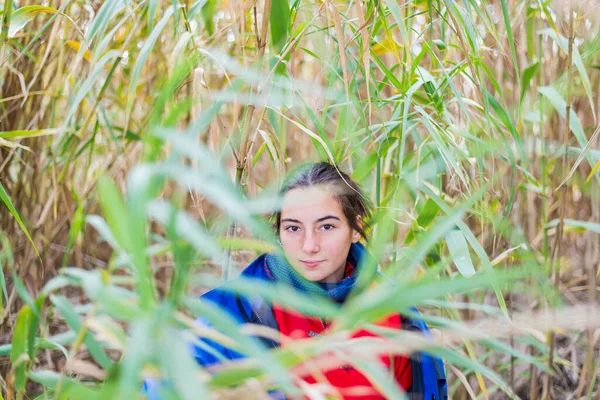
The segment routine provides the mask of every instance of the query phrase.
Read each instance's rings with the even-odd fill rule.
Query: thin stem
[[[564,151],[561,162],[563,171],[567,170],[568,145],[570,133],[570,120],[572,96],[571,90],[572,78],[572,60],[574,15],[570,2],[569,11],[569,27],[568,46],[567,69],[567,91],[565,125],[563,136]],[[567,203],[567,186],[566,183],[560,187],[559,198],[560,198],[559,215],[559,222],[557,230],[551,258],[551,271],[554,275],[553,283],[557,291],[559,290],[560,278],[560,257],[562,253],[562,241],[564,229],[564,222]],[[548,340],[550,348],[548,358],[548,367],[550,371],[553,369],[553,358],[555,347],[555,334],[553,330],[548,333]],[[552,385],[552,375],[548,373],[544,376],[543,399],[549,399]]]
[[[247,163],[248,155],[248,144],[252,129],[253,115],[256,108],[254,104],[248,104],[246,111],[246,115],[243,120],[242,137],[237,157],[236,169],[235,186],[240,187]],[[256,64],[260,70],[266,46],[266,40],[272,0],[265,0],[263,11],[263,16],[260,36],[256,36],[258,50]],[[222,279],[227,280],[231,274],[231,251],[227,250],[226,255],[226,259],[222,274]],[[236,227],[235,222],[228,228],[227,237],[231,237],[235,236]],[[255,34],[259,34],[257,29],[258,21],[256,11],[254,7],[254,24]],[[249,95],[253,92],[250,89]]]

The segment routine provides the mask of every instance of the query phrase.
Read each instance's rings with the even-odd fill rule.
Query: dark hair
[[[342,171],[335,166],[326,162],[304,164],[292,172],[284,182],[280,195],[282,197],[288,192],[295,189],[308,188],[315,186],[327,186],[331,188],[332,194],[339,203],[348,222],[351,228],[358,232],[365,241],[369,240],[366,233],[367,227],[365,220],[369,218],[371,214],[371,203],[368,198],[363,195],[360,185]],[[275,215],[275,225],[278,234],[280,229],[281,211],[278,211]],[[362,227],[358,223],[358,215],[362,220]]]

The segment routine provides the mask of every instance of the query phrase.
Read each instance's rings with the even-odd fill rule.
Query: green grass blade
[[[86,32],[86,37],[87,43],[92,43],[97,35],[102,36],[109,23],[114,17],[117,14],[125,7],[125,0],[108,0],[103,3],[95,17],[90,24],[89,28]]]
[[[14,38],[18,32],[24,28],[26,24],[32,20],[35,16],[41,13],[54,14],[58,12],[58,10],[54,8],[45,6],[37,5],[28,5],[20,8],[12,12],[10,23],[10,27],[8,31],[8,38]]]
[[[280,53],[284,45],[288,39],[289,24],[290,18],[290,6],[288,0],[272,0],[271,4],[270,17],[271,44],[276,54]]]
[[[590,81],[582,59],[578,49],[576,45],[572,45],[572,61],[578,71],[587,95],[594,120],[596,120],[595,108],[595,104],[593,101],[593,93]],[[538,34],[546,34],[554,40],[564,52],[568,54],[568,39],[562,35],[558,35],[555,30],[549,29],[539,30]]]
[[[107,62],[121,56],[121,52],[115,50],[111,50],[101,57],[102,58],[95,63],[91,73],[89,73],[85,81],[79,85],[79,89],[72,99],[69,110],[64,121],[68,124],[77,110],[81,103],[86,97],[92,89],[93,85],[98,81],[100,75],[104,72],[104,68]]]
[[[87,327],[84,327],[81,317],[76,313],[68,299],[62,296],[57,296],[51,295],[50,300],[63,316],[70,327],[80,335],[84,335],[83,340],[88,350],[96,362],[106,370],[110,369],[113,364],[112,362],[105,352],[103,348],[87,330]],[[81,332],[84,328],[86,332]]]
[[[192,216],[188,213],[174,209],[169,203],[156,200],[150,203],[148,207],[148,215],[153,218],[165,226],[172,224],[174,229],[180,237],[185,238],[199,253],[212,258],[218,262],[222,257],[222,252],[214,238],[210,235],[198,224],[194,220]]]
[[[19,214],[15,208],[9,196],[1,182],[0,183],[0,198],[17,222],[21,229],[28,239],[32,246],[37,256],[39,257],[39,253],[31,236],[29,232],[25,226]]]
[[[501,0],[501,4],[503,16],[509,44],[511,52],[513,64],[515,71],[515,77],[517,80],[518,87],[522,87],[521,77],[519,70],[517,57],[515,48],[514,43],[514,38],[512,32],[510,17],[508,12],[508,8],[506,0]]]
[[[575,219],[565,218],[564,222],[566,230],[568,229],[594,232],[600,234],[600,224],[595,222],[587,221],[573,220]],[[558,226],[560,219],[555,219],[547,223],[546,227],[549,228]]]
[[[189,340],[179,331],[171,327],[165,327],[162,334],[165,339],[161,344],[158,351],[161,362],[168,372],[168,378],[179,398],[187,400],[193,400],[201,398],[208,399],[212,397],[206,386],[198,377],[200,369],[198,365],[191,355],[189,349]]]
[[[78,382],[73,379],[49,370],[30,371],[29,376],[30,379],[43,385],[43,386],[52,390],[56,390],[60,389],[60,393],[66,398],[76,400],[94,400],[99,399],[98,392],[80,382]]]
[[[0,50],[4,51],[4,43],[7,43],[8,35],[11,24],[13,2],[11,1],[4,2],[4,7],[2,15],[2,28],[1,37],[2,47]]]
[[[0,139],[19,139],[35,137],[53,135],[60,133],[64,130],[60,129],[55,129],[52,128],[48,129],[26,130],[16,130],[0,132]]]
[[[530,65],[524,70],[523,74],[523,78],[521,84],[521,90],[519,100],[519,104],[522,104],[532,79],[535,75],[540,65],[539,60]]]
[[[486,271],[493,274],[494,268],[485,250],[481,245],[467,225],[462,221],[458,221],[457,225],[481,261]],[[434,200],[439,207],[446,213],[449,214],[452,212],[451,208],[432,190],[424,184],[421,188],[430,198]],[[494,285],[493,287],[501,309],[508,317],[508,311],[504,297],[498,285]]]
[[[185,306],[196,315],[201,316],[207,320],[217,329],[221,332],[226,332],[239,346],[248,356],[254,357],[259,360],[264,371],[270,374],[281,387],[284,390],[291,393],[297,393],[297,389],[293,385],[287,370],[281,368],[271,353],[265,349],[263,345],[258,342],[253,338],[247,336],[241,333],[239,329],[239,325],[224,311],[220,307],[208,302],[193,298],[187,298],[184,302]]]
[[[562,118],[566,121],[566,101],[554,87],[550,86],[545,86],[541,87],[538,87],[538,92],[544,96],[552,105]],[[582,149],[586,148],[587,140],[580,120],[576,112],[572,109],[570,109],[570,117],[569,124],[570,129],[573,133]],[[591,168],[594,168],[595,161],[588,151],[586,158]],[[600,177],[596,176],[600,183]]]
[[[138,81],[141,75],[144,66],[159,36],[169,21],[174,12],[174,8],[171,6],[166,9],[161,19],[151,33],[144,43],[138,55],[129,79],[128,86],[127,100],[125,114],[126,121],[125,126],[128,126],[128,123],[133,106]]]
[[[446,245],[455,264],[462,276],[467,278],[475,274],[475,270],[469,252],[468,245],[464,236],[460,230],[450,230],[445,236]]]
[[[10,360],[14,374],[14,382],[17,393],[22,394],[25,389],[26,380],[26,370],[29,363],[31,361],[28,356],[28,335],[29,325],[33,315],[32,309],[27,305],[23,306],[18,315],[14,328],[12,339],[12,347],[10,355]]]

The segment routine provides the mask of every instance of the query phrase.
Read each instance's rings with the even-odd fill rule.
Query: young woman
[[[361,270],[361,263],[366,251],[359,239],[366,240],[365,223],[370,214],[369,204],[356,182],[333,165],[323,162],[304,166],[291,174],[281,191],[282,205],[275,222],[284,255],[262,254],[242,272],[241,277],[281,284],[288,284],[305,293],[326,296],[339,303],[343,303],[354,288]],[[247,299],[221,287],[204,294],[202,298],[215,303],[226,310],[240,323],[251,323],[263,325],[279,331],[282,339],[278,342],[267,339],[260,339],[270,347],[286,346],[292,341],[326,334],[329,322],[269,303],[262,299]],[[446,385],[442,361],[423,353],[410,356],[386,356],[380,358],[381,363],[411,399],[442,400],[446,398]],[[351,365],[337,367],[300,377],[306,384],[327,383],[329,390],[325,394],[333,398],[350,399],[383,399],[384,397],[362,373]],[[225,359],[237,359],[244,355],[207,340],[203,340],[210,348],[194,346],[194,355],[198,363],[204,366],[216,364]],[[394,314],[377,324],[389,328],[415,330],[429,333],[425,323]],[[376,337],[375,333],[363,329],[351,334],[351,338]],[[147,392],[154,398],[152,389]]]

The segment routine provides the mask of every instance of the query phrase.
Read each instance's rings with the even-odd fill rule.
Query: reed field
[[[596,0],[368,0],[360,1],[248,0],[52,0],[0,2],[0,315],[0,399],[135,399],[146,377],[168,380],[171,399],[266,399],[268,390],[280,389],[291,398],[326,398],[294,386],[293,366],[335,345],[354,357],[378,350],[374,342],[344,348],[346,333],[391,313],[417,306],[434,332],[431,340],[403,330],[394,334],[392,352],[405,353],[421,349],[444,358],[451,399],[600,399],[600,314],[597,279],[600,257],[600,1]],[[305,161],[330,160],[360,183],[376,208],[371,220],[368,272],[378,268],[391,280],[353,297],[343,305],[285,290],[274,290],[240,281],[238,293],[259,295],[310,314],[337,319],[334,334],[269,352],[250,336],[258,328],[237,326],[226,313],[198,299],[201,294],[236,275],[259,254],[277,247],[270,217],[277,203],[276,194],[287,172]],[[197,365],[186,347],[196,333],[245,351],[249,357],[213,373]],[[400,390],[366,359],[358,366],[390,398],[404,398]],[[201,329],[191,323],[202,314],[217,329]]]

